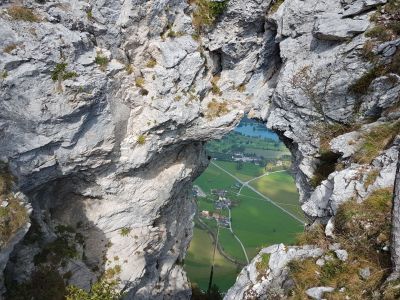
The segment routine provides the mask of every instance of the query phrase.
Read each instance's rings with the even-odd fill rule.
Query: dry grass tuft
[[[13,50],[17,48],[17,44],[13,43],[11,44],[10,44],[3,48],[3,51],[6,53],[10,54]]]
[[[366,180],[365,178],[364,185],[367,190],[369,186],[374,183],[377,178],[379,175],[380,171],[376,169],[372,169],[367,175],[367,176]]]
[[[137,143],[140,145],[144,145],[146,141],[146,136],[144,135],[139,135],[137,139]]]
[[[335,237],[331,242],[340,244],[342,249],[346,249],[349,255],[347,261],[340,261],[334,252],[329,251],[324,255],[325,261],[323,266],[317,265],[314,258],[291,261],[288,265],[290,275],[296,285],[292,291],[293,299],[308,299],[305,293],[308,288],[319,286],[329,286],[335,288],[334,292],[324,295],[328,299],[345,299],[346,295],[350,299],[373,299],[373,294],[380,290],[383,282],[390,271],[390,260],[389,253],[381,249],[389,244],[391,204],[392,198],[392,189],[383,189],[373,192],[363,203],[358,203],[352,200],[341,205],[335,217]],[[325,249],[328,244],[321,228],[317,227],[301,236],[301,244],[315,244]],[[390,296],[400,294],[400,289],[395,289],[391,286],[383,292],[385,299],[397,299]],[[367,278],[362,278],[359,274],[360,268],[370,268],[371,275]],[[337,291],[342,287],[346,287],[344,292]]]
[[[321,248],[326,249],[329,243],[326,238],[323,226],[321,225],[315,225],[303,232],[296,235],[296,245],[317,245]]]
[[[237,91],[243,93],[246,89],[246,84],[243,83],[238,86],[236,88]]]
[[[218,95],[221,96],[222,94],[221,90],[220,89],[217,84],[220,78],[220,76],[216,75],[214,76],[213,76],[211,80],[211,84],[212,86],[211,91],[214,95]]]
[[[285,0],[274,0],[272,5],[271,5],[269,9],[269,13],[271,13],[271,14],[277,11],[281,5]]]
[[[133,73],[134,69],[132,65],[133,64],[127,64],[125,68],[125,70],[129,75]]]
[[[15,20],[25,21],[30,22],[40,22],[41,20],[35,13],[33,10],[22,6],[17,6],[15,5],[10,7],[7,11],[10,16]]]
[[[145,81],[143,77],[136,77],[135,80],[135,85],[138,87],[143,88]]]
[[[384,267],[388,265],[388,253],[380,251],[386,246],[389,246],[390,229],[392,192],[390,187],[385,189],[380,189],[375,191],[366,199],[362,203],[358,203],[353,200],[346,202],[340,206],[335,217],[335,232],[338,236],[341,243],[345,244],[350,252],[362,254],[365,259],[380,264]]]
[[[320,149],[322,152],[329,151],[331,150],[330,145],[330,141],[335,138],[339,136],[349,132],[354,131],[360,128],[360,125],[356,124],[352,124],[330,123],[332,124],[326,123],[320,123],[315,126],[314,125],[313,131],[319,136],[320,140]]]
[[[390,123],[386,123],[375,127],[368,131],[363,133],[362,137],[363,141],[360,147],[354,155],[354,161],[363,164],[369,164],[375,158],[392,143],[397,134],[399,134],[400,130],[400,121]]]
[[[386,4],[382,6],[372,15],[371,19],[375,24],[375,26],[367,31],[365,35],[379,41],[385,41],[394,40],[399,37],[400,33],[400,20],[399,16],[400,6],[400,0],[389,0]]]
[[[267,253],[263,253],[261,256],[261,260],[260,261],[256,263],[256,268],[258,272],[263,272],[267,269],[269,262],[270,256],[271,255]]]
[[[208,119],[212,119],[216,117],[219,117],[229,112],[228,105],[227,101],[225,100],[222,102],[217,102],[216,99],[212,99],[212,101],[208,103],[207,108],[206,116]]]
[[[150,68],[154,68],[157,64],[157,61],[153,58],[149,59],[149,60],[146,65],[146,67]]]
[[[25,224],[26,224],[29,218],[28,214],[24,206],[20,203],[19,199],[15,197],[11,191],[12,186],[14,179],[8,170],[7,166],[0,162],[0,199],[7,201],[8,205],[5,207],[0,207],[0,246],[4,245],[13,235],[17,231]]]

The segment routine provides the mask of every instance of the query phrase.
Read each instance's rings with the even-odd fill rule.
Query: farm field
[[[298,194],[291,174],[283,169],[290,167],[290,153],[276,135],[266,129],[264,125],[258,124],[251,120],[247,119],[235,131],[225,136],[219,141],[212,141],[207,144],[208,153],[213,159],[206,170],[196,179],[194,193],[197,205],[196,225],[194,229],[194,235],[186,257],[184,267],[192,283],[196,283],[202,290],[207,291],[212,261],[212,255],[214,247],[214,239],[219,231],[214,270],[213,284],[216,284],[223,294],[234,282],[237,275],[245,264],[255,256],[261,248],[278,243],[293,244],[297,234],[303,231],[304,219],[298,200]]]
[[[244,264],[246,263],[246,260],[243,252],[238,242],[234,237],[228,228],[221,228],[219,234],[219,239],[220,243],[224,250],[226,252],[232,257],[236,258],[236,259]]]
[[[278,159],[285,155],[287,156],[288,154],[290,157],[290,152],[288,151],[281,151],[277,150],[277,151],[272,150],[268,150],[255,148],[246,147],[244,151],[246,153],[254,153],[257,155],[262,156],[267,159]]]
[[[253,191],[246,187],[242,189],[240,199],[239,206],[232,208],[232,223],[233,229],[245,246],[249,259],[255,256],[261,246],[266,246],[278,243],[292,244],[295,239],[295,235],[303,230],[303,225],[293,218],[272,204],[262,199]]]
[[[286,209],[300,218],[305,220],[303,212],[301,210],[299,203],[299,197],[295,185],[294,180],[290,174],[286,172],[273,173],[267,176],[262,177],[251,182],[250,185],[269,198]]]
[[[245,181],[251,180],[252,178],[257,177],[265,173],[265,171],[263,167],[250,163],[245,163],[247,162],[242,163],[242,167],[239,171],[237,168],[237,164],[236,162],[224,161],[214,161],[214,162],[240,179],[240,180]]]
[[[199,211],[217,212],[213,204],[215,197],[211,193],[211,189],[226,189],[228,198],[232,200],[234,204],[231,209],[232,215],[232,226],[235,233],[242,241],[250,260],[254,257],[261,247],[277,243],[283,243],[290,244],[294,242],[295,235],[303,230],[303,225],[295,219],[261,197],[249,188],[245,187],[241,190],[241,194],[237,196],[238,188],[233,187],[237,181],[211,163],[206,170],[195,182],[208,196],[197,198],[198,207]],[[190,253],[185,260],[189,278],[199,284],[200,288],[206,289],[211,265],[211,258],[206,255],[194,255],[195,251],[191,243]],[[255,179],[256,185],[275,184],[278,191],[272,192],[268,191],[268,195],[279,195],[279,191],[283,190],[292,197],[287,202],[296,204],[298,200],[293,180],[288,172],[275,173],[259,178],[263,179],[278,174],[268,181],[259,182]],[[219,242],[224,251],[231,257],[245,264],[246,262],[244,254],[238,242],[227,228],[220,228]],[[263,168],[253,165],[244,163],[242,170],[236,170],[236,162],[229,162],[213,161],[242,180],[249,180],[263,174]],[[211,229],[215,234],[217,231],[217,222],[212,219],[202,219]],[[224,286],[229,286],[226,282],[230,280],[222,280],[215,275],[214,282],[225,292]],[[211,244],[210,236],[203,230],[196,228],[193,244],[197,243],[199,232],[202,232],[202,239],[206,235]],[[236,277],[236,265],[226,260],[230,270],[235,270],[230,278]],[[223,274],[227,268],[225,264],[215,265],[215,273],[219,267]],[[221,215],[228,216],[228,209],[218,210]],[[285,185],[293,185],[286,189]]]
[[[234,200],[239,204],[231,209],[233,229],[242,241],[245,247],[250,259],[256,255],[258,247],[282,242],[288,244],[293,243],[296,234],[303,229],[303,225],[277,207],[263,199],[253,191],[246,187],[244,187],[239,196],[235,193],[228,193],[230,199]],[[246,262],[242,251],[238,243],[231,234],[229,230],[222,230],[220,233],[220,241],[223,248],[227,253],[244,263]],[[200,209],[205,210],[216,211],[204,198],[198,201]],[[205,222],[216,234],[217,228],[217,223],[213,220],[206,220]],[[228,215],[226,211],[222,210],[222,215]]]
[[[185,259],[185,269],[192,282],[196,282],[202,289],[207,289],[212,261],[213,247],[212,240],[206,231],[205,231],[196,227],[194,229],[194,236],[192,240]],[[216,251],[215,259],[214,278],[214,282],[216,282],[221,290],[226,291],[235,282],[237,274],[237,269],[234,264],[227,260]]]
[[[201,176],[197,178],[194,184],[198,185],[207,195],[210,195],[210,190],[213,189],[222,189],[226,188],[227,189],[234,185],[236,181],[232,177],[224,175],[219,169],[213,165],[209,165],[207,169],[205,170]]]

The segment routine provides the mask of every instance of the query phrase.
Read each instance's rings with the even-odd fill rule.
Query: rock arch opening
[[[277,134],[266,128],[266,124],[249,118],[245,116],[234,130],[221,138],[207,143],[206,147],[210,162],[209,167],[193,182],[193,194],[196,205],[196,213],[194,219],[194,233],[184,264],[188,276],[194,287],[204,291],[215,285],[224,294],[233,284],[239,271],[253,259],[262,247],[280,243],[293,244],[297,233],[303,231],[306,218],[300,207],[299,197],[291,171],[292,154]]]

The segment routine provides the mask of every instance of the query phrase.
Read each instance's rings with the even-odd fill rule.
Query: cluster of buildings
[[[227,190],[219,189],[214,189],[210,191],[214,195],[218,197],[218,198],[219,199],[214,202],[214,206],[216,210],[228,209],[231,207],[232,203],[231,199],[226,198]],[[214,219],[218,224],[220,226],[229,228],[230,226],[230,221],[228,217],[221,214],[217,212],[212,212],[205,210],[204,210],[199,214],[203,217],[207,219]]]
[[[227,190],[221,189],[211,189],[211,191],[210,191],[212,195],[215,195],[219,197],[225,197],[227,193]]]
[[[210,219],[214,219],[218,224],[220,226],[229,228],[230,226],[230,222],[229,218],[220,214],[221,213],[206,211],[208,210],[202,210],[200,214],[203,218]]]
[[[223,209],[229,209],[231,206],[232,205],[232,201],[230,199],[223,197],[219,197],[219,198],[214,204],[215,208],[220,210]]]
[[[238,162],[251,162],[256,164],[256,165],[260,164],[261,160],[259,157],[253,156],[246,156],[244,153],[236,152],[234,153],[233,153],[232,157],[231,157],[233,161]]]

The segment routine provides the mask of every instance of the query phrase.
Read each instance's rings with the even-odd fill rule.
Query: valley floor
[[[247,262],[246,255],[250,261],[261,247],[278,243],[290,244],[294,242],[295,235],[303,230],[304,218],[299,205],[297,191],[292,177],[288,171],[281,169],[266,173],[265,168],[249,163],[243,163],[238,170],[236,162],[213,160],[207,169],[195,182],[198,188],[197,198],[198,210],[195,223],[194,235],[185,262],[185,268],[191,281],[198,284],[203,290],[207,289],[212,261],[213,246],[218,233],[219,251],[216,252],[213,282],[224,292],[233,284],[239,271]],[[230,207],[216,205],[219,199],[228,199],[231,203]]]

